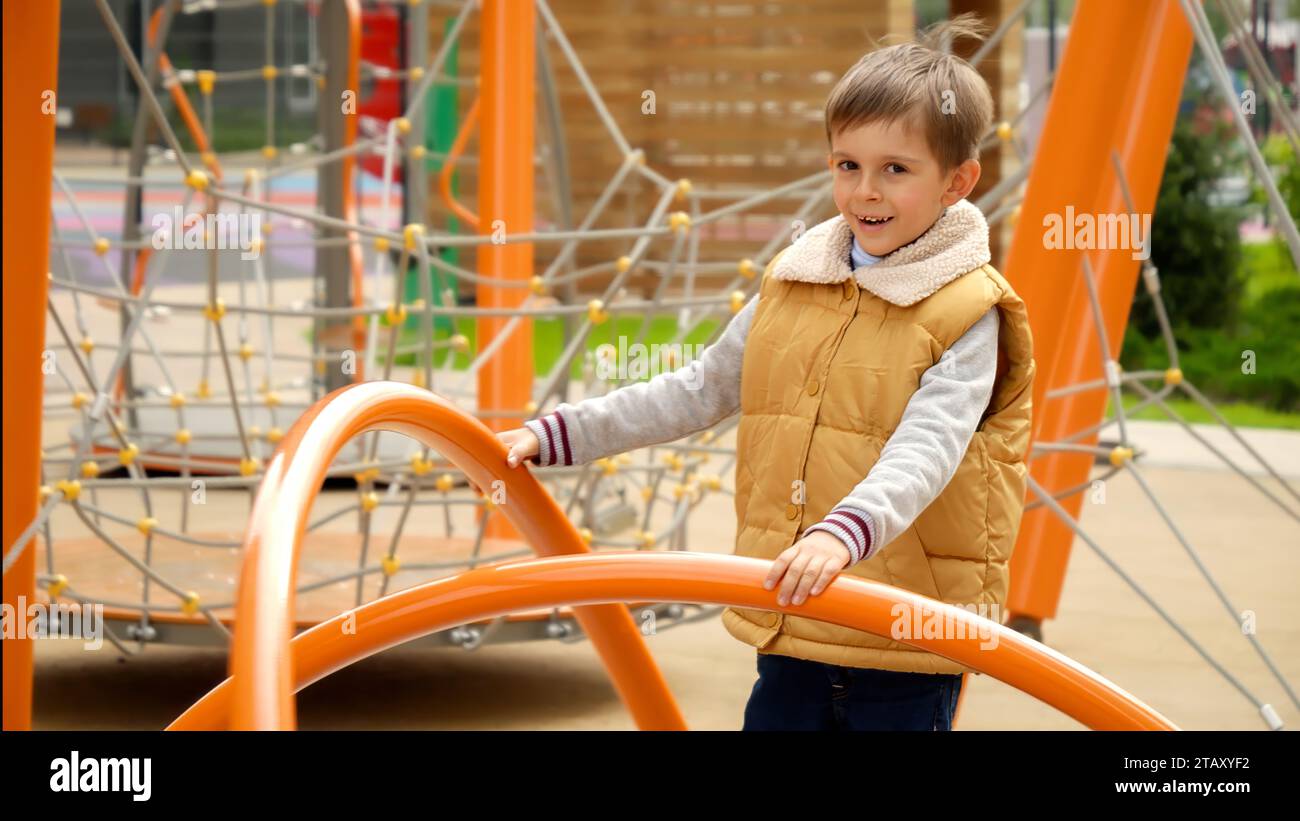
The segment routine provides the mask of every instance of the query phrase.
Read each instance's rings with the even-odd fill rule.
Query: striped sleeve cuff
[[[805,534],[817,530],[825,531],[841,539],[849,549],[851,565],[871,557],[878,551],[874,535],[874,526],[870,514],[858,508],[847,506],[838,506],[825,516],[823,520],[806,529]]]
[[[568,428],[562,415],[558,410],[533,420],[524,421],[525,426],[535,434],[539,441],[539,453],[527,460],[541,466],[563,465],[568,466],[573,465],[573,453],[569,437]]]

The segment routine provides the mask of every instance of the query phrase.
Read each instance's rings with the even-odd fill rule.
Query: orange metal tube
[[[450,149],[439,175],[439,190],[444,203],[458,216],[476,230],[479,226],[479,217],[459,203],[453,196],[451,190],[451,183],[455,168],[455,162],[462,153],[478,121],[481,96],[476,96]]]
[[[535,16],[534,3],[508,0],[481,0],[481,59],[479,155],[479,234],[491,234],[503,226],[508,235],[531,232],[534,224]],[[522,425],[521,416],[491,416],[491,411],[521,412],[531,398],[534,375],[531,319],[523,319],[489,363],[479,371],[477,387],[478,408],[487,414],[490,428],[499,432]],[[483,277],[529,281],[533,273],[533,246],[529,243],[491,243],[479,247],[477,269]],[[530,295],[525,288],[502,288],[484,282],[477,285],[477,305],[488,308],[515,308]],[[477,347],[482,351],[504,329],[509,317],[487,316],[477,319]],[[507,521],[489,512],[484,535],[493,538],[519,538]]]
[[[1127,213],[1112,164],[1111,150],[1119,150],[1139,213],[1153,209],[1193,38],[1176,0],[1158,0],[1148,3],[1079,3],[1076,11],[1008,260],[1008,276],[1029,307],[1038,371],[1034,387],[1033,441],[1056,441],[1102,420],[1107,394],[1097,390],[1047,402],[1047,390],[1103,376],[1090,304],[1082,271],[1083,250],[1046,248],[1043,219],[1052,213],[1063,218],[1069,205],[1076,214]],[[1041,506],[1024,514],[1012,560],[1008,610],[1042,620],[1056,615],[1074,533],[1047,508]],[[1127,250],[1091,253],[1113,357],[1118,356],[1140,266]],[[1085,481],[1094,462],[1089,454],[1055,453],[1031,461],[1032,476],[1051,492]],[[1083,499],[1078,493],[1061,503],[1077,519]],[[1096,444],[1096,434],[1081,443]]]
[[[434,631],[523,609],[547,608],[574,603],[589,605],[626,601],[689,602],[778,610],[887,636],[902,614],[942,614],[954,628],[943,633],[961,638],[925,638],[921,631],[900,641],[976,668],[1047,703],[1095,730],[1173,730],[1178,728],[1152,708],[1066,656],[962,608],[950,606],[884,584],[841,575],[821,593],[799,606],[776,604],[777,591],[762,588],[771,563],[760,559],[703,553],[634,551],[520,560],[477,569],[400,591],[324,622],[297,636],[291,644],[295,689],[301,689],[354,662]],[[233,688],[229,679],[203,697],[172,724],[168,729],[201,730],[223,729],[231,713]]]
[[[193,140],[203,162],[219,182],[222,178],[222,170],[200,121],[190,102],[182,84],[178,82],[170,86],[169,93],[185,125]],[[164,7],[161,3],[151,17],[146,36],[150,47],[155,43],[158,28]],[[164,76],[172,72],[172,66],[165,53],[161,53],[158,58],[160,68]]]
[[[244,546],[245,555],[237,597],[231,659],[234,701],[230,725],[236,729],[287,729],[295,726],[293,693],[294,671],[288,646],[292,633],[297,566],[310,505],[333,459],[346,442],[369,430],[389,430],[408,435],[451,460],[476,486],[502,491],[506,501],[498,507],[541,555],[583,554],[589,549],[562,510],[531,472],[507,467],[505,446],[485,425],[429,391],[403,383],[378,381],[347,385],[322,398],[295,422],[270,462],[256,498]],[[575,615],[607,666],[615,686],[641,726],[668,730],[684,727],[683,719],[627,608],[608,604],[576,608]]]
[[[38,512],[43,391],[41,356],[45,341],[51,189],[54,147],[60,5],[57,0],[3,4],[3,286],[3,548],[6,555]],[[3,639],[3,730],[31,729],[34,637]],[[27,621],[27,605],[35,603],[36,546],[31,543],[3,577],[3,602],[16,619]]]

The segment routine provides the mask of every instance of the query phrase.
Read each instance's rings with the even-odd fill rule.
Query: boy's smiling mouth
[[[893,217],[857,217],[858,224],[863,228],[867,230],[879,230],[892,221]]]

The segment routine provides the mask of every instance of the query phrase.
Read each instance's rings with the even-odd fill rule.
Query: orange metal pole
[[[297,636],[292,643],[294,690],[299,690],[356,661],[435,631],[524,609],[628,601],[691,602],[777,610],[889,636],[901,612],[953,625],[935,639],[919,628],[902,641],[988,673],[1064,712],[1090,728],[1102,730],[1172,730],[1178,728],[1152,708],[1100,676],[1054,650],[959,607],[951,606],[881,583],[840,575],[820,594],[799,605],[778,606],[777,591],[762,588],[771,561],[707,553],[631,551],[519,560],[477,569],[400,591],[324,622]],[[180,716],[168,729],[209,730],[226,728],[232,709],[239,710],[231,680],[225,681]]]
[[[530,471],[507,467],[505,446],[483,423],[430,391],[399,382],[375,381],[345,386],[325,396],[299,418],[281,442],[261,482],[245,541],[231,654],[234,699],[231,720],[234,729],[291,729],[295,725],[293,691],[295,676],[290,651],[298,561],[310,507],[335,456],[347,442],[369,430],[388,430],[408,435],[447,458],[481,488],[500,480],[507,496],[499,508],[540,555],[584,554],[588,547],[554,499]],[[615,603],[576,607],[576,617],[606,665],[616,689],[642,728],[684,729],[684,720],[627,607]]]
[[[534,126],[535,4],[516,0],[483,0],[481,7],[481,55],[478,228],[480,234],[490,235],[503,230],[506,235],[532,232],[534,221]],[[521,426],[523,409],[531,396],[533,377],[532,321],[524,319],[478,376],[478,407],[490,429],[500,431]],[[533,246],[529,242],[479,245],[477,270],[482,276],[527,282],[533,274]],[[479,307],[518,307],[530,292],[524,288],[503,288],[480,284],[476,290]],[[482,317],[477,320],[477,348],[482,351],[501,331],[509,317]],[[490,538],[518,538],[518,534],[503,517],[489,514],[485,535]],[[513,411],[510,417],[491,416],[492,411]],[[480,486],[491,497],[492,488]]]
[[[43,393],[42,356],[45,339],[51,189],[54,145],[60,5],[57,0],[3,4],[3,403],[3,541],[5,557],[37,514]],[[3,730],[31,729],[34,641],[33,637],[3,639]],[[35,536],[3,578],[3,603],[11,617],[26,623],[27,605],[35,602]]]
[[[1192,36],[1176,0],[1157,0],[1149,3],[1078,3],[1008,260],[1008,276],[1028,305],[1039,372],[1034,387],[1033,441],[1056,441],[1102,420],[1107,394],[1100,390],[1046,401],[1047,390],[1103,376],[1095,327],[1082,270],[1083,250],[1046,248],[1044,236],[1047,215],[1065,218],[1067,205],[1077,214],[1126,214],[1110,152],[1119,151],[1138,213],[1150,213],[1154,204],[1191,47]],[[1040,620],[1055,617],[1074,535],[1047,507],[1041,506],[1025,513],[1012,557],[1008,611]],[[1118,356],[1139,270],[1130,249],[1090,253],[1113,357]],[[1053,493],[1086,481],[1094,460],[1087,453],[1052,453],[1032,460],[1032,476]],[[1077,520],[1084,498],[1077,493],[1060,503]],[[1096,434],[1082,442],[1096,444]]]

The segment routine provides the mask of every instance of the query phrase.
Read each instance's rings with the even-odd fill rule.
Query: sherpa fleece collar
[[[874,264],[851,269],[850,261],[853,233],[841,213],[809,229],[781,255],[771,275],[775,279],[817,283],[838,284],[852,276],[860,286],[894,305],[908,306],[930,295],[954,279],[990,261],[987,223],[981,211],[973,204],[964,199],[947,208],[934,225],[913,242],[893,251]]]

